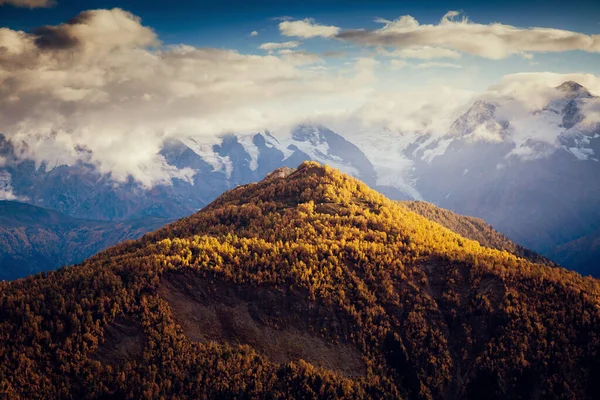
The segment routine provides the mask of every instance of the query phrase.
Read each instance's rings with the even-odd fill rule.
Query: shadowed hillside
[[[600,282],[562,269],[536,264],[507,252],[481,246],[385,198],[359,181],[330,168],[308,161],[294,171],[279,171],[260,182],[231,189],[201,211],[133,242],[124,243],[98,254],[81,265],[14,282],[0,284],[0,392],[9,398],[99,398],[321,398],[510,399],[533,398],[592,399],[600,396]]]
[[[598,231],[556,247],[549,255],[553,259],[560,263],[576,270],[583,275],[591,275],[597,277],[600,273],[598,269],[600,257],[600,229]]]
[[[135,239],[147,232],[163,226],[170,221],[158,218],[148,218],[130,221],[117,222],[86,220],[74,218],[58,212],[26,204],[9,201],[0,201],[0,280],[12,280],[43,271],[53,270],[62,266],[78,263],[98,252],[124,240]]]

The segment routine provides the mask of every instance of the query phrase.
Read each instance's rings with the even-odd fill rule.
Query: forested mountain
[[[481,218],[511,240],[580,272],[600,275],[598,254],[580,246],[577,253],[567,253],[575,247],[566,244],[591,235],[600,228],[600,164],[597,155],[600,150],[600,128],[595,120],[595,110],[600,99],[577,82],[567,81],[560,85],[531,95],[545,100],[532,109],[524,107],[521,99],[505,94],[490,94],[467,105],[444,132],[396,131],[385,127],[353,130],[353,124],[344,124],[336,131],[317,123],[300,124],[285,132],[232,133],[220,136],[194,135],[166,139],[157,155],[163,164],[167,179],[148,186],[133,178],[117,182],[110,173],[101,173],[82,149],[75,149],[76,161],[66,162],[59,153],[54,160],[36,161],[23,156],[36,143],[21,143],[0,135],[0,198],[25,201],[79,218],[122,220],[151,217],[180,218],[197,211],[228,189],[262,179],[269,171],[283,166],[296,168],[304,160],[313,160],[330,165],[364,181],[372,188],[396,200],[424,200],[457,213]]]
[[[125,240],[136,239],[146,232],[154,230],[166,224],[169,220],[150,218],[120,222],[100,221],[77,219],[58,212],[26,204],[9,201],[0,201],[0,280],[10,280],[80,262],[101,250]]]
[[[391,201],[359,181],[330,168],[308,161],[294,171],[279,171],[260,182],[231,189],[201,211],[133,242],[117,245],[76,266],[0,285],[0,394],[8,398],[233,398],[315,398],[516,399],[529,398],[592,399],[600,397],[600,282],[563,269],[534,263],[508,252],[484,247]]]

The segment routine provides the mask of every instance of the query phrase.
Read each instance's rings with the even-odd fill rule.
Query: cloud
[[[5,5],[10,5],[15,7],[32,8],[45,8],[54,6],[56,4],[54,0],[0,0],[0,6]]]
[[[350,72],[309,69],[312,64],[322,62],[319,57],[310,53],[279,48],[282,54],[249,55],[226,49],[200,48],[184,45],[162,46],[152,29],[144,26],[139,18],[120,9],[86,11],[64,24],[39,28],[30,33],[0,27],[0,117],[3,133],[16,147],[20,157],[35,160],[38,167],[52,168],[58,165],[85,162],[95,165],[99,171],[120,182],[132,177],[146,187],[169,183],[173,177],[189,181],[194,172],[190,170],[179,170],[169,165],[158,152],[167,138],[193,138],[201,143],[216,143],[218,135],[229,132],[248,133],[269,129],[286,129],[300,119],[338,104],[359,103],[374,80],[374,62],[356,59]]]
[[[436,47],[463,52],[491,59],[502,59],[515,54],[526,54],[538,52],[561,52],[573,50],[579,50],[596,53],[600,51],[600,35],[588,35],[576,32],[557,29],[536,27],[528,28],[521,28],[499,23],[483,24],[471,22],[467,18],[457,19],[459,13],[455,11],[450,11],[436,24],[427,24],[421,25],[413,16],[405,15],[394,21],[378,20],[385,25],[378,30],[343,30],[334,37],[367,46],[395,47],[401,49],[425,46]]]
[[[427,60],[434,59],[444,58],[457,59],[461,58],[461,53],[457,52],[457,51],[444,48],[427,46],[421,47],[411,47],[393,50],[392,52],[384,49],[379,49],[378,53],[385,56],[392,57]]]
[[[316,54],[304,51],[297,51],[289,49],[282,49],[277,52],[283,59],[295,65],[307,65],[319,63],[323,63],[323,59]]]
[[[250,34],[250,36],[255,37],[253,36],[258,36],[258,31],[252,31]]]
[[[424,69],[437,68],[449,68],[458,69],[463,68],[462,65],[452,63],[440,62],[424,62],[415,64],[407,62],[403,60],[394,59],[390,61],[390,65],[391,65],[393,69],[408,68]]]
[[[415,140],[419,134],[428,134],[442,136],[447,133],[452,123],[477,97],[477,93],[467,90],[462,90],[446,86],[430,85],[422,85],[421,87],[399,91],[393,90],[383,90],[370,93],[362,105],[344,115],[327,121],[332,127],[350,135],[349,140],[359,143],[363,140],[382,140],[386,137],[397,136],[397,145],[402,145],[403,137],[409,140]],[[376,133],[384,136],[379,139]]]
[[[496,98],[514,98],[520,102],[520,107],[524,108],[530,111],[540,109],[557,96],[557,92],[555,88],[565,82],[572,81],[579,83],[589,90],[593,95],[600,96],[600,77],[592,74],[580,73],[572,73],[564,74],[548,72],[529,72],[525,73],[518,73],[506,75],[501,79],[499,83],[492,85],[486,92],[485,96]]]
[[[78,54],[95,57],[102,56],[121,48],[131,48],[159,44],[155,34],[152,30],[140,24],[140,19],[132,14],[119,9],[111,10],[96,10],[86,11],[81,13],[66,23],[56,26],[44,26],[34,30],[33,39],[35,45],[38,49],[47,50],[76,49]]]
[[[435,68],[451,68],[458,69],[462,68],[462,66],[458,64],[442,62],[426,62],[422,63],[416,64],[413,66],[416,68],[422,69]]]
[[[349,54],[345,51],[331,50],[329,51],[325,51],[322,53],[321,54],[325,57],[333,57],[331,58],[347,56]]]
[[[340,28],[335,26],[329,26],[317,24],[312,18],[306,18],[308,19],[293,21],[284,21],[279,24],[279,29],[282,35],[295,37],[306,38],[320,37],[327,38],[333,37],[339,33]]]
[[[259,46],[260,49],[270,51],[281,49],[287,49],[294,48],[298,47],[301,43],[297,41],[290,41],[286,42],[272,42],[264,43]]]
[[[406,61],[402,60],[394,59],[390,61],[390,65],[391,65],[393,69],[400,69],[408,66],[409,65]]]
[[[360,129],[372,133],[380,126],[401,132],[445,134],[454,119],[477,97],[493,99],[514,98],[522,109],[544,103],[564,80],[575,80],[600,95],[600,78],[587,74],[562,75],[546,73],[509,75],[482,95],[418,81],[418,89],[405,88],[400,80],[379,83],[378,78],[386,72],[372,56],[353,59],[339,67],[338,62],[329,64],[319,55],[297,49],[299,42],[264,44],[268,53],[263,55],[243,54],[233,50],[195,47],[184,45],[164,46],[151,28],[144,26],[139,18],[121,9],[86,11],[63,24],[38,28],[29,33],[0,27],[0,118],[3,132],[15,146],[20,157],[34,160],[38,167],[52,168],[61,164],[90,163],[119,183],[132,177],[146,187],[168,183],[174,178],[190,181],[195,171],[171,167],[159,153],[166,139],[194,140],[210,149],[220,135],[228,132],[251,133],[268,129],[277,133],[284,131],[299,121],[312,118],[325,120],[349,135]],[[457,64],[433,61],[446,51],[460,51],[443,46],[420,44],[391,51],[390,64],[398,68],[458,68]],[[10,194],[9,183],[0,188],[5,198]],[[360,141],[361,135],[349,138]]]

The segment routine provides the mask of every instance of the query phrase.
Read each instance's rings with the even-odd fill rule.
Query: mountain
[[[600,230],[600,163],[597,155],[600,151],[600,125],[595,121],[600,99],[580,84],[570,81],[541,92],[532,91],[531,98],[543,100],[527,106],[521,98],[492,92],[474,101],[455,119],[446,132],[398,132],[385,127],[353,130],[352,124],[336,132],[320,124],[301,124],[286,132],[233,133],[217,137],[197,136],[166,139],[158,156],[163,157],[166,171],[189,171],[185,176],[174,174],[170,180],[148,187],[131,178],[125,182],[115,182],[111,174],[101,174],[95,165],[82,156],[79,161],[67,163],[59,157],[51,162],[37,163],[24,157],[21,150],[28,147],[0,136],[0,198],[25,202],[59,211],[74,217],[119,221],[152,217],[176,219],[189,215],[204,207],[226,190],[262,179],[271,170],[282,167],[296,167],[306,159],[328,164],[364,181],[372,188],[395,200],[423,200],[462,215],[471,215],[485,221],[512,241],[548,257],[573,247],[563,246]],[[600,277],[600,261],[592,252],[580,259],[590,260],[586,267],[573,261],[576,255],[552,258],[570,268]]]
[[[187,168],[194,172],[190,181],[175,176],[170,182],[147,188],[132,179],[128,181],[115,184],[111,176],[100,174],[92,163],[77,162],[70,166],[57,161],[52,165],[19,158],[19,152],[7,138],[0,135],[0,195],[9,200],[19,200],[39,206],[56,210],[78,218],[89,218],[101,220],[123,220],[144,218],[150,216],[161,218],[179,218],[191,214],[204,206],[228,189],[262,179],[268,172],[281,167],[296,167],[305,160],[317,160],[346,170],[370,183],[375,184],[375,172],[370,162],[358,148],[338,134],[323,127],[299,125],[291,132],[289,137],[277,139],[268,132],[251,135],[227,135],[217,138],[166,140],[160,153],[167,165],[181,170]]]
[[[55,211],[12,201],[0,201],[0,280],[12,280],[43,271],[53,270],[62,266],[78,263],[101,250],[125,240],[136,239],[145,233],[157,229],[170,221],[156,218],[149,218],[135,221],[119,222],[98,221],[77,219]]]
[[[563,244],[555,248],[549,255],[553,259],[562,265],[568,265],[582,274],[587,275],[598,275],[598,263],[600,259],[600,230],[591,234]]]
[[[490,102],[479,101],[454,122],[448,136],[428,142],[427,146],[412,151],[416,171],[418,191],[424,199],[459,213],[473,215],[483,219],[518,243],[547,255],[557,246],[586,235],[600,228],[600,164],[595,155],[600,148],[600,128],[595,125],[584,124],[586,104],[597,99],[576,82],[566,82],[556,88],[551,99],[545,106],[530,113],[523,112],[515,115],[517,100],[501,98]],[[431,158],[424,157],[428,149],[440,155]]]
[[[600,282],[563,269],[537,264],[503,251],[483,247],[391,201],[359,181],[330,168],[308,161],[295,170],[280,170],[261,181],[229,190],[201,211],[133,242],[122,243],[95,256],[80,265],[0,285],[0,392],[9,398],[183,398],[388,398],[443,399],[598,398],[600,377]]]
[[[502,251],[506,251],[519,257],[527,259],[533,262],[544,264],[551,266],[556,266],[553,262],[542,256],[515,243],[494,229],[484,221],[478,218],[460,215],[438,207],[430,203],[419,201],[401,201],[399,204],[431,221],[435,222],[468,239],[475,240],[482,246]]]

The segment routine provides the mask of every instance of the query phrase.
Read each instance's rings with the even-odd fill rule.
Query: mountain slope
[[[555,248],[548,256],[562,265],[568,265],[572,268],[578,271],[583,275],[587,275],[598,276],[598,266],[600,262],[600,231],[596,231],[591,234],[561,245]]]
[[[154,230],[166,224],[168,220],[153,218],[124,222],[113,222],[76,219],[55,211],[12,201],[0,201],[0,280],[10,280],[80,262],[101,250],[125,240],[136,239],[146,232]]]
[[[531,261],[552,266],[552,262],[544,257],[513,242],[505,236],[493,229],[491,226],[481,219],[457,214],[445,209],[440,208],[430,203],[419,201],[403,201],[398,203],[406,207],[410,210],[419,214],[431,221],[435,222],[468,239],[475,240],[485,247],[500,250],[504,250],[519,257],[525,258]]]
[[[0,283],[0,392],[10,398],[29,397],[195,398],[236,397],[309,398],[365,397],[378,398],[596,398],[600,393],[600,337],[600,282],[564,270],[532,263],[505,252],[486,248],[397,205],[353,178],[314,163],[304,163],[294,172],[279,171],[260,182],[230,190],[201,211],[133,242],[124,243],[98,254],[81,265],[10,283]]]

